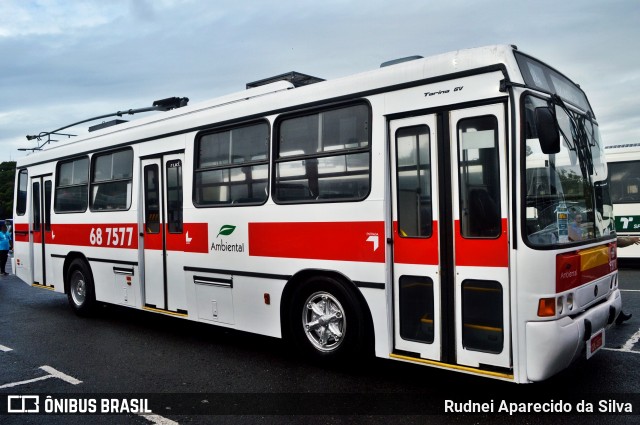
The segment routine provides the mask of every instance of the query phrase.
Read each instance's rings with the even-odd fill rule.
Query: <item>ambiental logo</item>
[[[220,229],[218,234],[216,237],[217,239],[220,235],[224,235],[227,236],[232,234],[236,228],[236,226],[230,225],[222,225]]]
[[[236,252],[241,253],[245,251],[244,243],[229,243],[221,240],[212,242],[210,250],[218,252]],[[216,240],[221,236],[229,236],[233,234],[236,228],[237,227],[233,225],[226,224],[221,226],[217,235],[216,236]]]

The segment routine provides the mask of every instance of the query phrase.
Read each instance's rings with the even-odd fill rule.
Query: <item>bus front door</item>
[[[394,301],[394,356],[422,359],[465,368],[498,370],[509,376],[511,366],[509,265],[507,197],[505,104],[500,104],[445,111],[430,115],[390,121],[390,151],[392,155],[393,281]]]
[[[182,172],[184,153],[175,154],[164,154],[156,158],[143,159],[141,163],[143,204],[143,214],[140,233],[143,238],[144,264],[144,307],[179,314],[186,314],[186,298],[183,265],[185,238],[183,231],[183,189]]]
[[[51,230],[51,225],[50,221],[51,213],[52,187],[52,180],[50,175],[34,177],[31,180],[31,222],[30,226],[31,238],[30,244],[31,248],[30,258],[33,266],[32,268],[33,272],[32,283],[38,285],[54,287],[53,282],[47,279],[47,272],[51,270],[50,256],[47,256],[47,244],[51,243],[54,236]]]

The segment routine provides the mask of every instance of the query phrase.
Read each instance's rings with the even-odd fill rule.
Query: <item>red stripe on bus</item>
[[[45,242],[49,244],[80,246],[90,246],[108,248],[115,248],[138,249],[138,227],[136,223],[119,223],[115,224],[51,224],[51,232],[45,232],[46,238]]]
[[[13,233],[15,242],[29,242],[29,226],[28,224],[16,223],[14,226]]]
[[[288,258],[311,259],[384,263],[386,242],[383,222],[300,222],[278,223],[249,223],[249,255],[254,256]]]
[[[508,267],[508,256],[507,221],[504,217],[502,220],[502,230],[500,236],[494,239],[482,238],[466,238],[462,237],[461,232],[460,221],[456,219],[455,224],[456,243],[455,246],[455,261],[457,266],[496,267]]]
[[[210,248],[209,243],[209,234],[208,223],[184,223],[185,241],[185,252],[198,253],[208,253]]]
[[[150,233],[144,232],[144,249],[153,250],[163,250],[163,238],[162,234],[159,229],[156,233]]]
[[[394,236],[394,263],[429,265],[435,265],[439,264],[438,236],[438,222],[433,220],[432,229],[432,236],[428,238],[403,237],[398,234],[398,222],[393,222]]]
[[[168,251],[180,251],[192,253],[209,253],[208,232],[208,223],[184,223],[182,233],[173,233],[169,232],[168,224],[166,226],[166,246]]]
[[[96,247],[138,249],[138,226],[134,223],[121,223],[119,224],[51,224],[51,231],[42,232],[38,231],[33,232],[34,243],[41,243],[41,238],[44,233],[45,243],[53,245],[90,246]],[[197,253],[209,253],[208,228],[208,223],[184,223],[183,232],[174,234],[167,231],[167,250]],[[154,249],[161,250],[163,246],[161,233],[154,234],[144,233],[145,249]],[[16,242],[29,242],[28,224],[17,224],[15,228]]]

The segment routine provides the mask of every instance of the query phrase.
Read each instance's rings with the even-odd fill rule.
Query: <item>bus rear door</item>
[[[186,314],[186,298],[183,266],[184,258],[185,236],[183,229],[183,178],[182,174],[184,153],[172,153],[149,159],[143,159],[141,164],[144,208],[141,232],[144,242],[144,307],[182,314]]]
[[[33,177],[31,181],[31,224],[30,255],[33,273],[32,284],[54,287],[54,283],[47,279],[47,274],[51,269],[50,258],[47,254],[47,245],[53,241],[54,235],[51,229],[50,219],[51,215],[52,189],[52,180],[50,175]]]

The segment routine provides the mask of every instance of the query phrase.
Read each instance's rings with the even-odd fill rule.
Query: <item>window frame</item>
[[[271,196],[274,203],[283,205],[296,204],[307,204],[353,202],[361,202],[368,198],[371,192],[372,180],[372,144],[372,106],[367,100],[359,100],[346,103],[333,104],[300,110],[293,113],[280,115],[274,123],[274,134],[272,148],[272,154],[273,162],[271,176]],[[278,190],[283,182],[278,179],[278,168],[279,164],[311,160],[316,160],[335,157],[345,157],[345,161],[348,156],[363,154],[368,154],[367,171],[366,171],[368,187],[366,193],[358,197],[350,197],[322,198],[318,197],[295,200],[283,200],[278,198]],[[366,109],[367,131],[367,147],[332,149],[310,154],[287,155],[280,158],[280,141],[283,122],[294,119],[307,117],[363,105]],[[343,175],[349,175],[348,171]],[[318,181],[323,177],[319,176]]]
[[[29,176],[27,168],[22,168],[17,171],[17,175],[16,196],[15,207],[16,215],[21,216],[25,216],[27,209],[27,200],[29,189]],[[24,191],[21,191],[20,187],[23,181],[25,186]],[[24,198],[19,197],[21,192],[24,192]],[[24,180],[22,180],[22,179],[24,175]]]
[[[271,145],[271,124],[268,119],[265,118],[232,125],[228,125],[214,128],[198,133],[194,140],[193,180],[192,181],[192,203],[197,208],[210,208],[233,207],[256,206],[264,205],[268,201],[269,197]],[[201,186],[198,182],[198,174],[202,173],[228,170],[229,171],[248,167],[252,168],[257,166],[266,166],[267,174],[266,178],[264,179],[266,187],[266,195],[264,199],[256,202],[234,202],[232,199],[230,202],[210,203],[203,203],[198,199],[197,192]],[[266,134],[267,138],[266,143],[265,158],[241,163],[230,163],[206,167],[199,167],[200,159],[200,144],[203,138],[207,136],[228,132],[258,125],[266,125]],[[251,179],[252,184],[264,180],[262,179]],[[231,187],[231,181],[227,187]],[[247,184],[248,180],[242,183]]]
[[[89,206],[89,194],[91,161],[88,155],[83,155],[83,156],[61,161],[56,164],[56,175],[54,192],[53,209],[56,214],[79,213],[86,212]],[[87,193],[86,195],[84,209],[70,210],[60,210],[57,208],[58,192],[60,188],[64,189],[76,187],[80,187],[82,186],[86,186]],[[87,180],[85,184],[76,184],[60,185],[59,181],[61,176],[60,169],[62,165],[82,160],[87,159]]]
[[[530,123],[533,123],[533,118],[527,106],[527,101],[539,102],[541,107],[547,105],[549,97],[532,90],[524,90],[520,95],[518,100],[519,116],[519,145],[518,170],[519,188],[521,196],[518,202],[521,214],[518,223],[522,241],[527,247],[537,251],[545,251],[574,248],[585,244],[603,242],[611,242],[615,231],[615,220],[611,220],[611,225],[605,228],[610,230],[610,234],[599,236],[595,235],[591,238],[563,243],[556,240],[552,242],[533,242],[530,237],[538,232],[531,229],[527,213],[528,206],[527,202],[529,182],[527,178],[528,162],[527,155],[528,141],[538,138],[531,131]],[[578,107],[569,105],[569,110],[573,113],[583,113]],[[594,203],[593,216],[587,215],[587,222],[591,221],[591,217],[595,217],[595,213],[599,207]],[[560,155],[567,146],[562,136]],[[606,160],[608,153],[605,149],[604,154]],[[594,231],[596,227],[596,222],[594,218]],[[594,124],[598,125],[598,121],[594,120]],[[597,186],[593,183],[592,190]],[[606,174],[609,174],[608,165]],[[614,208],[613,201],[610,207]],[[594,195],[594,202],[597,197]]]
[[[128,148],[105,151],[93,154],[91,158],[89,181],[89,210],[92,212],[104,212],[127,211],[131,209],[133,202],[133,194],[134,190],[133,181],[135,165],[135,156],[132,147],[126,147]],[[131,154],[131,176],[128,178],[123,178],[95,181],[96,164],[99,157],[100,158],[108,155],[112,155],[130,150]],[[94,202],[93,190],[95,186],[117,183],[118,182],[129,182],[131,188],[128,199],[126,199],[126,203],[127,207],[123,208],[112,208],[96,209],[94,206],[95,200]]]

